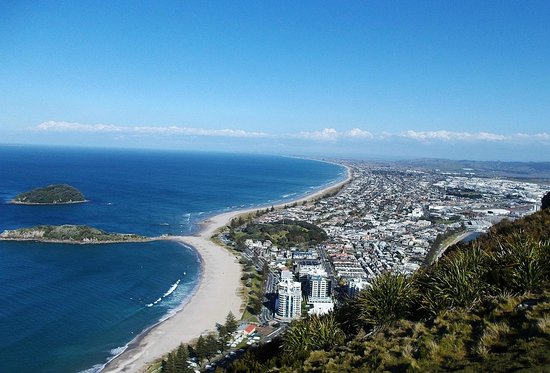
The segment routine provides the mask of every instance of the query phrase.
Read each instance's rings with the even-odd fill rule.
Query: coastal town
[[[280,326],[309,314],[323,314],[332,310],[337,302],[347,296],[352,296],[369,285],[376,276],[385,271],[396,271],[409,275],[426,262],[435,260],[451,244],[471,240],[486,231],[494,224],[505,218],[513,220],[534,212],[539,208],[541,198],[548,189],[549,185],[477,175],[474,169],[465,169],[460,172],[445,172],[438,169],[424,170],[365,162],[341,162],[348,170],[351,178],[338,192],[309,201],[296,202],[277,208],[268,209],[242,224],[238,229],[254,224],[262,225],[280,222],[308,222],[326,231],[327,239],[314,246],[301,245],[281,247],[270,240],[247,239],[239,249],[243,258],[260,270],[269,268],[264,285],[264,296],[261,310],[258,315],[258,324]],[[220,237],[229,246],[238,247],[227,232]]]

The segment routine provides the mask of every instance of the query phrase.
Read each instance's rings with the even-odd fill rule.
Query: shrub
[[[283,335],[283,350],[288,354],[298,354],[298,356],[306,357],[306,353],[317,350],[328,350],[344,342],[344,334],[339,327],[332,314],[321,316],[314,315],[302,320],[297,321],[293,323],[288,331]]]
[[[494,254],[494,268],[497,273],[495,277],[500,280],[499,288],[522,292],[529,292],[540,288],[549,279],[549,247],[548,242],[536,242],[530,236],[515,234],[500,244],[499,244]]]
[[[414,281],[409,277],[399,274],[388,272],[377,277],[372,283],[370,287],[362,291],[357,297],[355,301],[356,306],[359,312],[359,319],[368,327],[381,327],[408,316],[412,311],[414,301],[418,293]]]
[[[422,294],[422,307],[429,311],[431,314],[436,315],[441,311],[461,307],[469,308],[476,304],[489,287],[485,279],[486,275],[489,270],[490,256],[478,247],[474,247],[467,251],[459,250],[448,257],[446,257],[420,276],[419,282],[424,290]]]

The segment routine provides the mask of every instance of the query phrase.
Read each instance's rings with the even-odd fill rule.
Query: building
[[[301,260],[300,262],[299,260],[297,267],[299,276],[301,280],[305,281],[310,273],[323,269],[323,267],[320,261],[318,260]]]
[[[348,282],[347,286],[348,290],[348,294],[351,298],[352,297],[356,296],[360,291],[366,288],[369,284],[369,282],[364,280],[360,278],[355,278],[357,279],[352,279]]]
[[[280,277],[282,281],[289,280],[293,280],[294,278],[294,274],[285,267],[281,271]]]
[[[323,299],[318,299],[314,301],[310,302],[308,302],[309,307],[308,314],[313,315],[321,315],[326,314],[334,310],[334,303],[332,299],[327,297]]]
[[[326,272],[323,270],[317,270],[310,272],[307,276],[307,283],[308,285],[307,290],[308,302],[311,302],[317,299],[326,299],[329,295],[329,282],[327,278]]]
[[[277,301],[278,305],[277,310],[277,318],[283,321],[289,321],[295,319],[299,319],[301,316],[301,308],[302,296],[301,283],[294,281],[290,278],[286,278],[279,283],[278,296]]]

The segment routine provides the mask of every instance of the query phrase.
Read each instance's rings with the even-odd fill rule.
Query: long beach
[[[239,320],[242,314],[243,299],[240,294],[241,286],[241,267],[236,256],[226,249],[213,242],[211,238],[219,229],[225,226],[235,217],[257,211],[258,207],[250,209],[223,213],[212,217],[202,223],[200,232],[194,236],[178,236],[170,238],[192,247],[198,252],[202,263],[202,272],[200,282],[195,292],[184,308],[171,317],[148,330],[130,343],[125,351],[107,364],[103,372],[137,372],[142,371],[150,364],[183,343],[190,343],[201,335],[215,330],[216,323],[223,323],[230,310]],[[329,185],[322,189],[306,196],[280,204],[276,207],[318,198],[334,189],[339,188],[351,179],[351,170],[347,167],[347,176],[345,180]]]

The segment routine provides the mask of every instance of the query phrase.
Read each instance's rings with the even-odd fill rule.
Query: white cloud
[[[124,132],[124,127],[122,127],[111,125],[107,125],[99,124],[91,125],[76,123],[66,122],[49,121],[39,124],[36,128],[39,130],[47,131],[68,132]]]
[[[300,139],[323,140],[328,140],[333,141],[337,139],[340,135],[334,128],[326,128],[320,131],[307,132],[303,131],[296,134],[289,134],[288,137],[300,138]]]
[[[434,131],[418,131],[411,130],[400,133],[398,136],[424,142],[439,141],[477,141],[500,142],[535,141],[546,141],[550,140],[550,135],[547,133],[527,134],[519,133],[508,135],[485,132],[458,132],[442,130]]]
[[[504,135],[485,132],[469,133],[471,132],[458,132],[442,130],[434,131],[419,131],[409,130],[402,133],[398,136],[425,142],[432,141],[503,141],[512,139],[512,137]]]
[[[550,140],[550,134],[546,133],[529,134],[519,133],[515,135],[515,138],[519,139],[530,140],[535,140],[546,141]]]
[[[92,125],[68,122],[48,121],[38,125],[36,129],[43,131],[68,132],[83,132],[106,133],[122,133],[131,134],[154,135],[181,135],[211,137],[230,137],[251,138],[272,137],[268,134],[263,132],[251,132],[242,130],[226,129],[211,129],[171,126],[158,127],[156,126],[121,126],[97,124]]]
[[[344,133],[345,137],[358,138],[372,139],[375,137],[374,136],[371,132],[359,129],[360,128],[354,128],[351,130]]]
[[[486,132],[462,132],[442,130],[432,131],[422,131],[410,130],[399,133],[382,132],[376,135],[368,131],[358,128],[345,131],[339,131],[334,128],[327,128],[317,131],[303,131],[294,133],[278,134],[255,131],[248,131],[237,129],[216,129],[170,126],[125,126],[98,124],[86,124],[58,121],[46,121],[35,127],[36,130],[50,132],[112,133],[122,135],[173,135],[207,137],[255,138],[294,139],[335,142],[339,140],[382,140],[394,138],[404,138],[425,143],[438,142],[550,142],[550,134],[546,133],[527,134],[523,133],[509,134],[509,135]]]
[[[354,128],[348,131],[340,132],[333,128],[326,128],[320,131],[316,131],[308,132],[304,131],[294,134],[287,135],[289,137],[316,140],[334,141],[341,138],[351,138],[366,139],[370,139],[375,138],[373,134],[367,131],[358,128]]]

